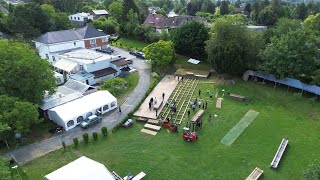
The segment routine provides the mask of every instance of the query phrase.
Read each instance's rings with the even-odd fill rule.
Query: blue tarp
[[[320,87],[313,85],[311,85],[305,84],[298,80],[290,78],[285,78],[281,80],[277,80],[275,76],[271,74],[266,74],[258,72],[254,72],[255,76],[260,78],[264,79],[277,83],[285,85],[299,89],[312,93],[317,94],[315,95],[320,95]]]

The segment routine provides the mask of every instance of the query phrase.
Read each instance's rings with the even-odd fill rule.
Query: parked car
[[[113,53],[115,51],[109,46],[104,46],[100,49],[97,49],[98,52],[101,52],[109,54]]]
[[[136,56],[136,57],[141,59],[145,59],[144,54],[143,52],[137,51],[130,51],[129,53],[132,55]]]
[[[134,63],[133,62],[133,60],[131,59],[124,59],[130,64]]]
[[[91,115],[93,116],[89,116],[87,119],[80,123],[80,126],[85,129],[88,128],[93,125],[97,124],[101,122],[102,118],[96,115]]]

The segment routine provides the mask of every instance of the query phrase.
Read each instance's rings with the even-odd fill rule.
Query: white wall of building
[[[79,13],[75,14],[69,15],[69,20],[75,21],[79,21],[83,22],[89,20],[89,19],[93,20],[93,16],[88,13]]]
[[[103,60],[105,61],[100,61],[96,62],[93,64],[85,64],[84,66],[84,70],[87,72],[93,72],[103,69],[110,67],[110,60]]]

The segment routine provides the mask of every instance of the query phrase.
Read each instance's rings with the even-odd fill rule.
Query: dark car
[[[110,54],[112,54],[114,51],[111,47],[107,46],[103,46],[102,49],[97,49],[96,51],[105,53]]]
[[[94,115],[91,116],[87,118],[87,119],[82,122],[81,122],[80,126],[85,129],[93,125],[100,123],[102,119],[101,117]]]

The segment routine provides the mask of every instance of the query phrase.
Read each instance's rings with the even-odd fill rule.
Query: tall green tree
[[[204,3],[202,4],[201,11],[204,12],[214,14],[215,12],[215,7],[216,9],[215,5],[212,0],[204,0]]]
[[[314,31],[315,33],[320,34],[320,13],[319,13],[315,15],[313,15],[307,16],[309,17],[305,19],[303,23],[304,28],[305,28],[310,31]]]
[[[316,66],[316,60],[315,58],[317,50],[314,38],[302,30],[297,30],[295,31],[291,31],[284,35],[279,38],[276,37],[272,38],[271,42],[260,54],[263,61],[258,68],[264,72],[273,74],[279,78],[283,78],[288,77],[297,78],[303,75],[309,75],[315,70]]]
[[[245,6],[244,11],[248,12],[248,17],[250,17],[252,11],[251,4],[252,3],[247,3]]]
[[[123,9],[123,4],[120,2],[116,1],[110,4],[108,9],[111,17],[113,17],[116,21],[120,23],[122,19],[123,11],[124,7]]]
[[[150,60],[151,62],[151,67],[152,71],[156,72],[161,73],[165,70],[166,70],[169,65],[174,63],[175,52],[174,50],[173,43],[170,41],[165,41],[161,40],[159,41],[151,44],[144,48],[143,51],[145,54],[145,58]]]
[[[195,14],[201,10],[201,2],[198,0],[191,0],[187,5],[186,10],[188,15],[194,16]]]
[[[216,21],[213,25],[212,30],[212,34],[210,38],[206,43],[206,47],[205,49],[208,56],[208,61],[213,68],[219,73],[238,74],[242,74],[246,70],[250,69],[254,69],[260,63],[259,59],[258,54],[260,50],[263,46],[263,41],[261,35],[255,32],[248,30],[244,25],[235,23],[229,19],[221,18]]]
[[[277,14],[273,13],[275,12],[273,11],[271,6],[269,6],[265,8],[260,12],[259,17],[259,23],[263,25],[270,26],[274,25],[277,21],[278,17]]]
[[[205,45],[205,40],[206,42],[209,38],[209,29],[202,23],[197,21],[194,21],[187,23],[176,29],[171,32],[172,41],[173,41],[175,49],[178,53],[182,54],[196,58],[201,59],[206,57],[204,49]]]
[[[130,37],[133,37],[135,28],[137,28],[139,24],[138,16],[136,12],[135,14],[134,12],[131,8],[129,12],[128,12],[127,16],[126,16],[128,20],[125,26],[126,35]]]
[[[221,4],[220,10],[220,14],[223,15],[229,14],[229,10],[228,3],[224,0],[223,0]]]
[[[53,75],[53,71],[50,66],[48,62],[41,59],[38,55],[29,45],[12,41],[0,40],[0,75],[1,79],[0,84],[0,94],[7,94],[11,96],[17,97],[24,101],[35,103],[41,103],[46,90],[53,93],[55,86],[55,79]]]
[[[304,3],[300,3],[302,4],[298,4],[296,8],[296,17],[299,19],[304,20],[306,18],[307,14],[307,8]]]

